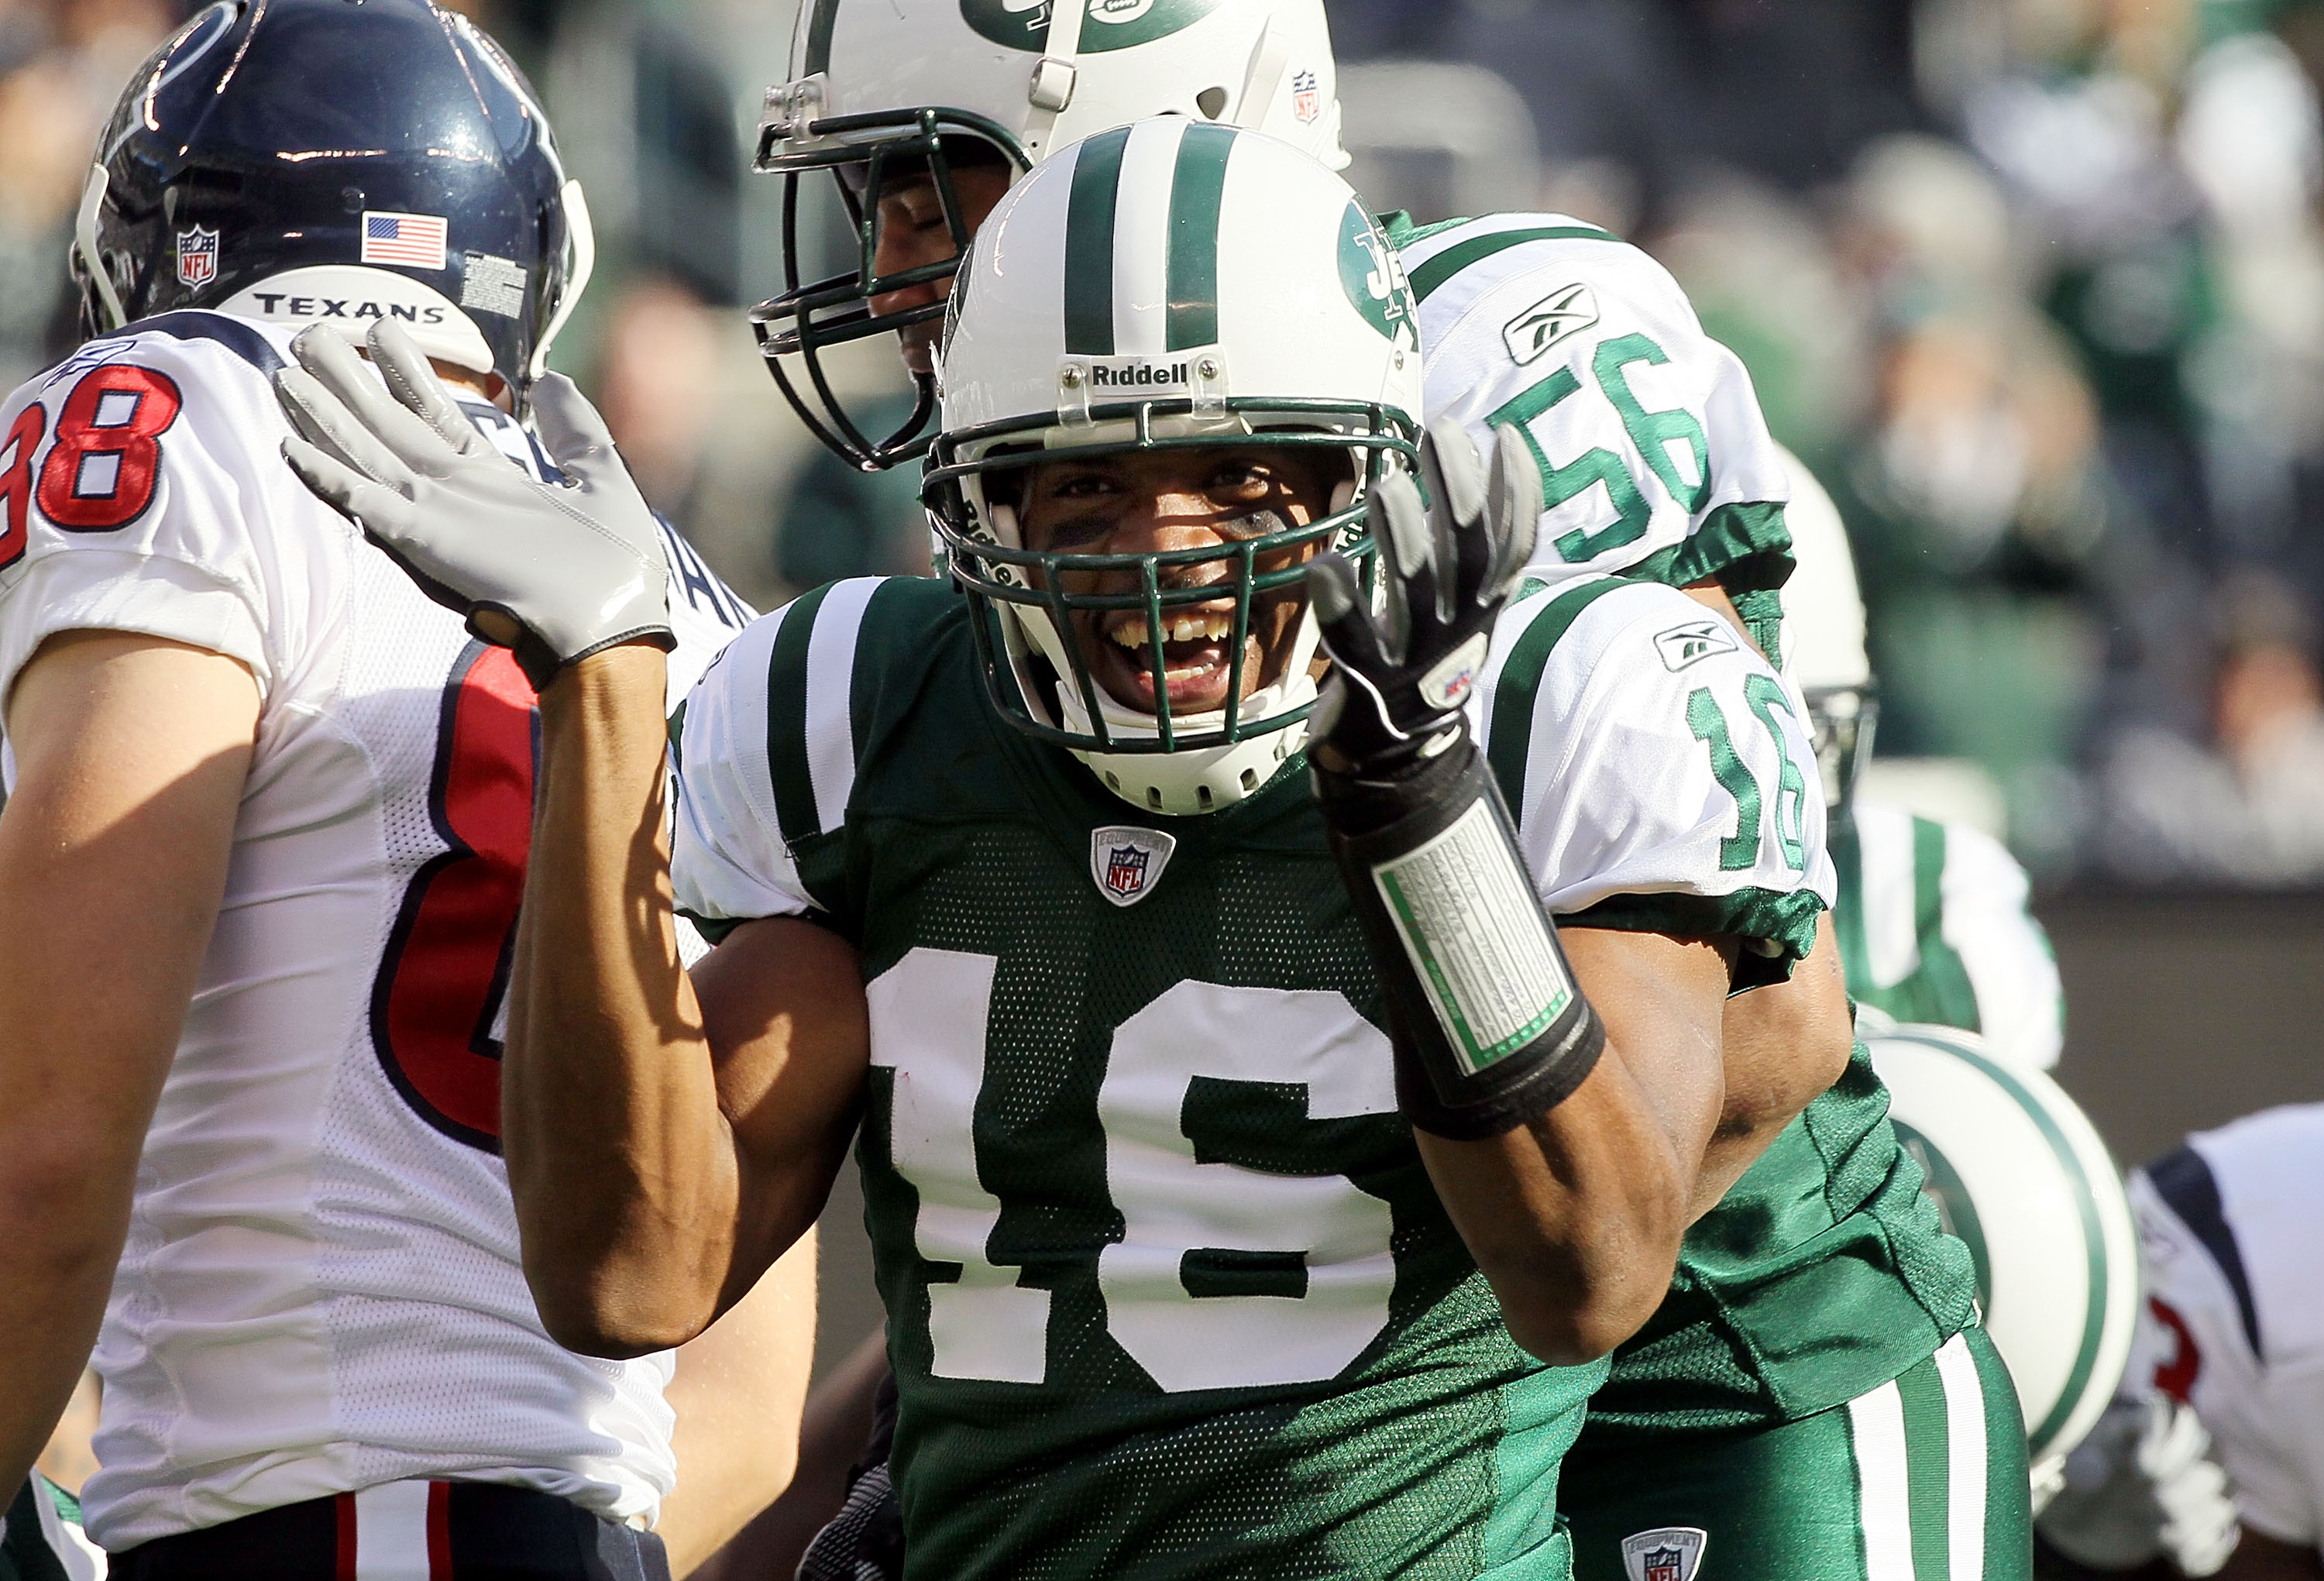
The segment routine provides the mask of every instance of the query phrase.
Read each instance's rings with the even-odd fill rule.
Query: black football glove
[[[1466,433],[1453,418],[1432,423],[1420,447],[1431,504],[1406,473],[1389,475],[1372,493],[1366,514],[1385,587],[1386,629],[1370,612],[1355,567],[1342,555],[1325,552],[1310,565],[1308,583],[1323,642],[1334,666],[1315,710],[1311,748],[1320,768],[1365,780],[1391,779],[1443,751],[1462,726],[1462,709],[1484,666],[1491,630],[1534,548],[1543,497],[1538,467],[1520,436],[1501,430],[1489,476]]]

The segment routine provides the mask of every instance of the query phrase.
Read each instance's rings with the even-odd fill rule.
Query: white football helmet
[[[883,177],[932,171],[957,251],[971,234],[953,183],[950,164],[981,151],[1021,170],[1081,138],[1159,114],[1264,132],[1290,142],[1335,170],[1344,167],[1335,72],[1323,0],[805,0],[798,10],[788,81],[768,90],[753,168],[784,176],[784,292],[751,311],[768,364],[795,409],[827,446],[867,469],[919,454],[935,396],[924,375],[918,406],[903,427],[881,439],[866,437],[820,367],[822,349],[935,317],[940,304],[874,314],[870,298],[948,277],[958,255],[885,278],[875,276],[876,220]],[[833,174],[861,244],[856,267],[816,281],[799,280],[798,181],[820,170]],[[808,387],[803,390],[780,358],[800,356]]]
[[[992,212],[954,283],[943,349],[942,420],[923,491],[952,573],[971,596],[993,702],[1021,730],[1074,751],[1110,788],[1145,812],[1176,815],[1213,812],[1256,792],[1304,742],[1317,639],[1313,613],[1302,609],[1289,660],[1268,685],[1240,697],[1255,599],[1305,598],[1305,549],[1320,544],[1368,558],[1364,497],[1387,470],[1410,466],[1421,414],[1416,307],[1395,255],[1353,191],[1319,163],[1277,140],[1171,115],[1100,133],[1035,169]],[[1082,555],[1027,549],[1016,521],[1017,474],[1061,449],[1086,455],[1249,444],[1262,433],[1269,445],[1327,448],[1346,456],[1346,473],[1323,519],[1209,547],[1138,554]],[[1165,687],[1153,712],[1133,709],[1096,685],[1076,643],[1074,624],[1127,609],[1145,615],[1140,659],[1150,675],[1163,674],[1172,611],[1213,605],[1232,594],[1231,676],[1222,709],[1174,718]],[[1127,587],[1068,593],[1061,574],[1070,567],[1081,580],[1103,574]]]
[[[1877,716],[1877,691],[1867,653],[1867,620],[1845,526],[1827,491],[1796,456],[1778,446],[1790,478],[1791,497],[1784,510],[1795,561],[1794,573],[1783,587],[1782,667],[1804,696],[1828,804],[1835,813],[1846,806],[1863,764],[1869,759]]]
[[[2102,1416],[2125,1373],[2142,1302],[2137,1236],[2120,1174],[2088,1117],[2054,1081],[2037,1069],[1997,1058],[1978,1035],[1953,1028],[1913,1024],[1881,1032],[1863,1027],[1875,1068],[1892,1093],[1891,1120],[1907,1151],[1920,1163],[1949,1230],[1968,1244],[1975,1263],[1985,1326],[2011,1371],[2024,1414],[2035,1488],[2055,1488],[2057,1468]]]

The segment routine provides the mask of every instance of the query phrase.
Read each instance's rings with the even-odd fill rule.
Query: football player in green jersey
[[[1483,446],[1505,431],[1523,437],[1541,470],[1546,507],[1530,573],[1547,584],[1605,570],[1679,584],[1774,654],[1788,548],[1784,472],[1737,359],[1707,337],[1669,274],[1637,250],[1561,216],[1507,215],[1417,228],[1391,217],[1380,281],[1402,270],[1416,292],[1431,414],[1458,418]],[[793,183],[836,173],[870,224],[858,272],[818,283],[839,335],[863,336],[934,315],[937,282],[1011,177],[1047,151],[1039,85],[1067,71],[1098,73],[1102,91],[1072,103],[1077,128],[1101,124],[1133,97],[1152,109],[1277,130],[1337,158],[1330,45],[1297,0],[1198,0],[1158,10],[1131,47],[1117,48],[1097,6],[1065,4],[1024,19],[1011,51],[952,0],[819,0],[802,10],[791,83],[770,96],[758,164]],[[1853,1202],[1849,1157],[1831,1138],[1868,1134],[1852,1118],[1881,1102],[1871,1073],[1858,1062],[1734,1197],[1695,1227],[1669,1302],[1639,1339],[1618,1351],[1599,1422],[1570,1465],[1600,1464],[1600,1488],[1637,1486],[1632,1445],[1658,1445],[1736,1468],[1697,1482],[1725,1491],[1688,1503],[1729,1566],[1756,1552],[1775,1576],[1806,1572],[1782,1512],[1822,1511],[1861,1474],[1842,1403],[1930,1359],[1969,1314],[1961,1301],[1901,1325],[1843,1298],[1859,1245],[1811,1215],[1771,1211],[1770,1204],[1812,1202],[1820,1185]],[[1733,999],[1725,1022],[1729,1126],[1761,1143],[1828,1083],[1830,1065],[1794,1091],[1839,994],[1831,938],[1794,983]],[[1644,1540],[1666,1523],[1648,1511],[1604,1499],[1583,1569],[1612,1578],[1652,1552],[1689,1571],[1703,1549]],[[798,292],[767,305],[769,353],[812,358],[817,333]],[[1920,1411],[1904,1421],[1916,1459],[1941,1453],[1942,1437]],[[1849,1548],[1853,1530],[1816,1516],[1813,1540]],[[2006,1507],[1997,1516],[1997,1564],[2019,1548]],[[1958,837],[1951,844],[1964,873],[1990,848]],[[980,150],[966,176],[947,170],[944,152]],[[2011,935],[1971,943],[1979,961],[2007,951]],[[1816,1427],[1764,1441],[1755,1435],[1821,1416]],[[907,436],[865,463],[916,453]]]
[[[1535,589],[1520,574],[1538,496],[1521,441],[1500,444],[1490,490],[1441,436],[1434,525],[1406,480],[1418,371],[1409,295],[1381,279],[1383,243],[1346,188],[1280,143],[1170,118],[1094,137],[1019,182],[982,235],[945,339],[945,435],[928,485],[957,584],[868,580],[820,589],[748,632],[687,705],[674,878],[681,903],[729,934],[687,984],[671,947],[655,723],[660,628],[639,507],[597,430],[547,436],[576,489],[521,497],[447,444],[425,372],[389,331],[373,343],[408,411],[319,338],[281,387],[310,444],[290,447],[303,476],[526,662],[544,686],[544,849],[528,895],[507,1070],[510,1163],[540,1307],[558,1332],[593,1349],[635,1349],[706,1324],[815,1214],[855,1124],[901,1402],[894,1449],[910,1573],[928,1575],[1562,1575],[1554,1469],[1608,1349],[1662,1306],[1686,1226],[1754,1164],[1723,1063],[1721,1011],[1729,989],[1781,978],[1810,948],[1831,877],[1802,706],[1762,658],[1669,587],[1599,575]],[[1783,1294],[1846,1308],[1863,1333],[1777,1375],[1793,1397],[1914,1371],[1967,1317],[1967,1273],[1853,1067],[1748,1215],[1775,1223],[1817,1273]],[[1658,1337],[1665,1380],[1726,1345],[1729,1408],[1748,1423],[1773,1388],[1733,1353],[1787,1331],[1699,1253],[1708,1292]],[[1316,689],[1309,559],[1368,552],[1367,523],[1393,540],[1383,634],[1342,560],[1317,592],[1342,667],[1314,791],[1299,749]],[[1858,1479],[1923,1547],[1901,1435]],[[1995,1422],[1972,1365],[1929,1369],[1941,1422]],[[1963,1430],[1950,1466],[1986,1469]]]

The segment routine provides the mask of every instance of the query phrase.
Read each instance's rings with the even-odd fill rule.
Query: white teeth
[[[1233,618],[1228,613],[1205,611],[1177,616],[1165,623],[1165,640],[1180,642],[1200,639],[1216,641],[1227,638],[1233,629]],[[1111,629],[1108,634],[1113,642],[1134,650],[1148,646],[1150,630],[1145,617],[1133,615]]]

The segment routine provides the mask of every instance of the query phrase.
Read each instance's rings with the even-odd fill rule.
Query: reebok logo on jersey
[[[1675,674],[1705,658],[1738,650],[1738,643],[1730,627],[1716,616],[1679,625],[1657,634],[1653,640],[1665,667]]]
[[[1585,283],[1577,282],[1559,289],[1514,317],[1503,329],[1505,343],[1515,363],[1523,367],[1542,356],[1560,342],[1599,323],[1599,310],[1593,294]]]
[[[1693,1581],[1708,1542],[1705,1530],[1688,1527],[1672,1527],[1637,1533],[1622,1540],[1621,1552],[1628,1581]]]
[[[1093,831],[1091,849],[1092,875],[1101,893],[1116,906],[1128,906],[1143,898],[1158,882],[1177,842],[1173,835],[1136,826],[1104,826]]]

